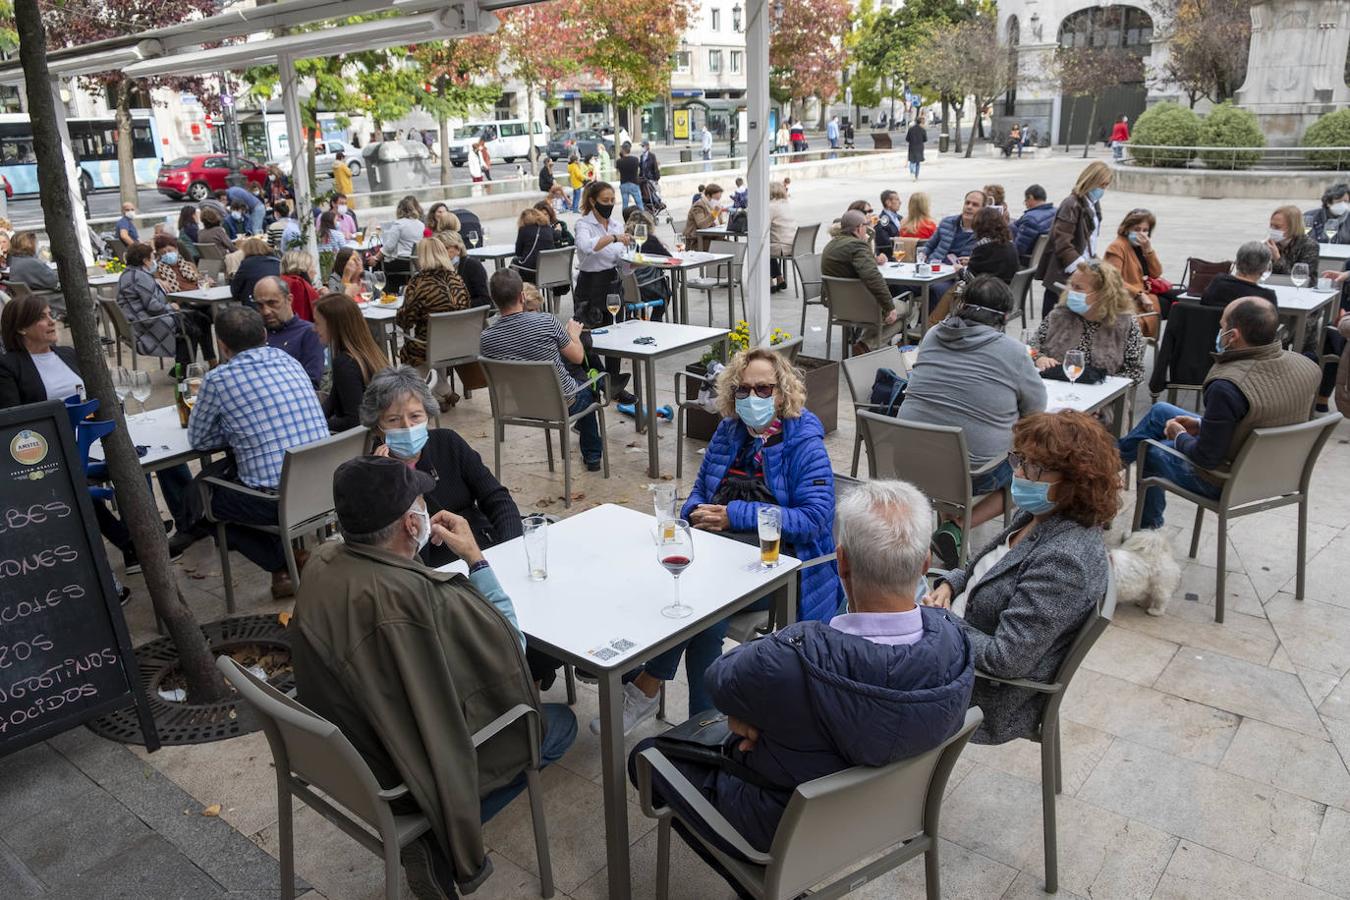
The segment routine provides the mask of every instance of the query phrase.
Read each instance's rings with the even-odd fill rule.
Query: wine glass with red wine
[[[685,618],[693,612],[692,607],[680,603],[679,578],[683,571],[692,563],[694,556],[693,535],[688,521],[680,519],[662,521],[658,524],[656,536],[657,560],[675,579],[675,601],[661,610],[662,614],[670,618]]]

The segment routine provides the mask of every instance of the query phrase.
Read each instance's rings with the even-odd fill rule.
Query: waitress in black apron
[[[578,271],[574,296],[574,317],[592,330],[614,323],[614,318],[607,309],[607,298],[611,295],[622,296],[620,266],[634,237],[625,233],[620,215],[616,214],[616,192],[611,184],[601,181],[595,181],[586,186],[580,205],[581,216],[575,224],[576,255],[578,260]],[[610,377],[609,394],[622,402],[632,402],[620,391],[628,379],[620,379],[621,358],[604,357],[604,367]]]

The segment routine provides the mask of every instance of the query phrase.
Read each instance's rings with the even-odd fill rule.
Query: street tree
[[[784,0],[782,16],[777,19],[770,36],[769,59],[771,96],[780,102],[790,100],[795,108],[809,98],[818,97],[823,105],[838,94],[841,74],[848,57],[842,37],[848,33],[852,8],[849,0]]]
[[[1117,47],[1061,47],[1056,51],[1055,68],[1062,94],[1069,98],[1090,97],[1092,101],[1087,129],[1084,140],[1083,157],[1087,156],[1096,124],[1096,115],[1100,100],[1107,90],[1120,84],[1140,82],[1143,78],[1143,64],[1140,56],[1126,49]],[[1077,104],[1071,103],[1065,146],[1066,153],[1069,148]]]
[[[38,0],[13,0],[13,26],[19,38],[18,50],[25,79],[36,161],[40,203],[67,310],[67,318],[86,390],[100,402],[100,414],[115,421],[116,428],[101,439],[120,512],[130,534],[154,608],[178,651],[189,703],[213,703],[227,696],[224,684],[215,671],[213,657],[192,611],[184,599],[171,566],[166,535],[138,457],[108,371],[100,338],[99,323],[76,230],[73,205],[47,62],[47,43],[44,21],[51,13],[40,8]]]
[[[1168,38],[1168,56],[1161,73],[1164,79],[1179,86],[1187,95],[1192,109],[1202,96],[1218,104],[1232,98],[1245,79],[1251,36],[1251,16],[1252,0],[1153,0],[1152,9],[1155,20],[1161,22]]]
[[[492,36],[500,49],[501,60],[513,76],[526,87],[526,119],[533,128],[535,103],[540,92],[551,98],[556,84],[581,70],[588,33],[575,0],[553,0],[547,2],[499,11],[500,27]],[[531,130],[530,149],[531,169],[537,168],[537,151]]]
[[[647,0],[570,0],[573,4],[569,13],[585,25],[583,66],[587,71],[610,84],[612,102],[611,121],[618,126],[618,108],[643,105],[663,95],[668,89],[671,69],[670,60],[695,13],[694,0],[673,0],[655,4]]]
[[[437,120],[440,152],[439,166],[441,184],[451,183],[451,165],[449,157],[449,119],[468,117],[473,110],[492,105],[502,92],[498,84],[481,84],[477,77],[494,70],[499,56],[499,47],[490,36],[477,36],[469,38],[422,43],[410,47],[409,61],[418,74],[422,89],[417,95],[417,105]]]

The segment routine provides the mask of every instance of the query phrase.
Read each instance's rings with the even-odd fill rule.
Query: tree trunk
[[[448,185],[452,182],[451,165],[449,151],[449,129],[447,116],[443,113],[439,113],[437,117],[440,154],[439,164],[440,168],[440,180],[442,185]]]
[[[1087,158],[1089,149],[1093,140],[1093,128],[1095,124],[1095,117],[1098,106],[1099,96],[1094,94],[1089,120],[1088,127],[1085,137],[1082,158]]]
[[[226,696],[225,685],[214,668],[214,660],[195,617],[180,592],[169,561],[167,539],[114,390],[102,350],[97,317],[75,231],[71,195],[57,123],[54,97],[46,59],[46,39],[37,0],[14,0],[14,19],[19,38],[19,51],[26,82],[44,223],[56,262],[83,381],[90,394],[100,400],[100,412],[115,419],[117,428],[102,440],[120,511],[142,566],[154,608],[166,626],[180,657],[190,703],[209,703]]]
[[[890,114],[888,120],[888,130],[894,129],[895,113],[895,83],[893,75],[890,79]]]
[[[962,154],[961,129],[961,117],[964,101],[958,104],[953,101],[952,108],[955,119],[955,126],[951,133],[954,140],[954,152],[958,154]],[[946,124],[944,119],[944,129]]]
[[[115,115],[117,130],[117,157],[120,186],[120,198],[122,203],[138,204],[138,187],[135,171],[131,113],[130,109],[132,84],[130,79],[124,77],[118,83],[116,90],[117,101]],[[48,90],[45,81],[41,89]]]
[[[316,143],[317,121],[317,108],[312,120],[316,122],[316,126],[307,129],[306,142],[306,165],[311,185],[317,184],[316,173]]]
[[[981,118],[979,111],[981,108],[977,98],[975,119],[971,127],[970,135],[964,155],[968,159],[972,157],[973,149],[975,145],[977,129],[982,132]]]
[[[533,173],[538,171],[538,152],[535,143],[535,136],[533,130],[535,99],[535,93],[536,89],[534,84],[527,82],[526,87],[527,92],[526,105],[526,132],[529,145],[529,159],[530,169]]]
[[[1073,98],[1069,98],[1070,102],[1070,113],[1067,127],[1065,133],[1064,148],[1064,152],[1069,152],[1074,120],[1076,111],[1076,104]]]

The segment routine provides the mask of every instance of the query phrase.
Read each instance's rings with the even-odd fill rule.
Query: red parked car
[[[214,191],[227,189],[228,185],[226,180],[231,171],[228,159],[225,154],[205,154],[196,156],[178,158],[162,165],[157,178],[158,191],[176,200],[186,198],[199,202],[209,197]],[[262,165],[241,156],[238,161],[242,174],[246,180],[266,183],[268,172]]]

